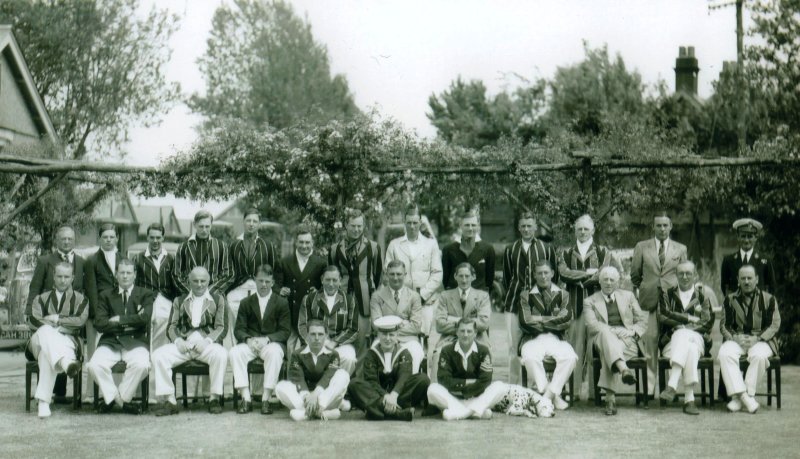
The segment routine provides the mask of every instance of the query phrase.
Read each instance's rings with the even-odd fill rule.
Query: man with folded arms
[[[458,420],[471,418],[484,419],[491,419],[492,415],[491,407],[499,403],[507,392],[506,384],[499,381],[492,382],[493,370],[489,348],[475,341],[476,331],[476,322],[470,318],[462,318],[457,325],[457,342],[447,345],[442,349],[438,364],[438,373],[439,383],[430,384],[427,393],[428,399],[431,404],[443,410],[443,419],[448,420]]]
[[[252,410],[252,400],[249,386],[248,363],[259,356],[263,361],[264,371],[261,413],[266,415],[274,413],[268,401],[278,381],[279,375],[286,349],[286,342],[291,332],[291,319],[287,300],[272,291],[273,285],[273,271],[271,265],[265,264],[258,268],[255,276],[256,292],[241,301],[237,316],[234,334],[238,344],[230,350],[229,357],[234,375],[234,386],[240,393],[242,398],[237,413],[244,414]]]
[[[57,373],[66,372],[70,378],[80,377],[81,365],[79,359],[81,348],[79,334],[88,317],[89,309],[88,299],[72,289],[73,277],[73,265],[68,262],[59,262],[54,266],[53,279],[53,289],[36,296],[30,305],[29,324],[34,331],[26,348],[26,356],[38,362],[39,374],[35,397],[38,401],[38,416],[43,419],[51,415],[50,406]]]
[[[606,415],[617,415],[615,394],[612,389],[615,373],[620,373],[623,383],[631,385],[636,384],[635,374],[627,366],[626,361],[637,356],[640,350],[645,355],[641,338],[646,332],[648,313],[642,310],[632,292],[618,289],[620,275],[617,269],[612,266],[601,268],[599,279],[601,290],[588,297],[584,302],[584,308],[587,330],[592,343],[597,347],[601,363],[601,369],[598,387],[606,390]]]
[[[134,285],[135,275],[135,263],[128,259],[120,259],[116,269],[117,288],[106,290],[99,294],[95,319],[95,326],[101,334],[96,351],[87,365],[88,370],[100,388],[104,401],[99,408],[100,413],[109,413],[116,402],[126,413],[140,414],[139,404],[130,404],[137,389],[150,370],[150,357],[147,333],[150,323],[155,294],[151,291]],[[114,382],[111,368],[120,361],[125,361],[126,369],[118,388]]]
[[[317,418],[325,420],[339,419],[342,411],[349,411],[351,405],[344,398],[350,380],[349,373],[339,366],[340,360],[336,351],[324,346],[328,336],[326,322],[314,319],[308,322],[307,345],[304,349],[296,351],[288,372],[288,381],[282,381],[277,384],[275,391],[278,398],[290,410],[290,417],[296,421],[300,421]]]
[[[208,411],[213,414],[220,414],[222,410],[219,399],[223,392],[223,386],[228,357],[227,352],[221,344],[227,331],[226,309],[224,297],[219,293],[209,291],[209,274],[205,268],[198,266],[193,269],[189,275],[188,282],[191,290],[189,294],[180,296],[174,301],[166,337],[173,342],[161,347],[153,353],[152,362],[155,368],[156,386],[156,395],[164,401],[154,414],[158,416],[177,414],[178,408],[174,393],[175,389],[172,379],[172,369],[176,366],[191,360],[196,360],[209,365],[210,383],[210,394],[208,402]]]
[[[394,316],[382,316],[372,323],[378,334],[378,341],[373,345],[364,358],[361,375],[350,382],[348,390],[353,404],[366,412],[367,420],[390,420],[413,421],[414,407],[425,402],[427,390],[430,383],[428,376],[423,373],[412,374],[411,354],[397,343],[398,331],[404,319]]]
[[[659,310],[661,331],[659,342],[662,356],[670,359],[671,366],[667,388],[660,393],[660,399],[670,402],[674,399],[681,376],[683,376],[684,390],[684,413],[691,415],[699,415],[694,399],[694,390],[699,382],[697,365],[700,358],[711,345],[710,332],[714,322],[711,303],[702,284],[695,285],[696,275],[695,263],[686,260],[677,266],[678,286],[663,292],[659,305]]]
[[[724,302],[720,328],[724,341],[719,350],[718,357],[723,381],[732,398],[727,407],[731,412],[741,411],[743,404],[749,413],[755,413],[760,406],[754,398],[759,378],[769,366],[769,358],[777,354],[778,348],[777,334],[780,328],[781,321],[777,301],[773,295],[758,288],[759,279],[753,265],[744,265],[739,269],[738,278],[739,290],[727,296]],[[742,355],[746,355],[749,365],[744,378],[740,369],[739,362]]]
[[[551,401],[557,410],[565,410],[570,405],[559,396],[577,363],[578,357],[569,342],[565,341],[563,336],[572,321],[572,311],[569,307],[569,294],[551,282],[554,273],[548,260],[537,260],[533,266],[536,285],[528,292],[523,291],[520,296],[519,321],[523,334],[520,354],[523,365],[531,376],[538,392]],[[552,378],[548,381],[543,361],[548,357],[554,358],[556,365]]]

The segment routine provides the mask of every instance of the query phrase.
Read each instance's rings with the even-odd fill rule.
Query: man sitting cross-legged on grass
[[[492,415],[491,407],[499,403],[507,393],[507,385],[499,381],[492,382],[493,370],[490,351],[486,346],[476,343],[476,321],[470,318],[462,318],[457,325],[457,342],[447,345],[442,349],[438,364],[438,383],[431,384],[427,392],[429,403],[443,410],[443,419],[448,420],[458,420],[470,418],[491,419]]]
[[[378,341],[373,345],[364,358],[360,376],[351,381],[348,389],[353,404],[366,412],[367,420],[394,420],[413,421],[413,407],[426,402],[426,393],[430,382],[428,376],[423,373],[412,374],[412,360],[409,351],[398,344],[397,335],[403,320],[396,316],[384,316],[373,321],[373,325],[378,333]]]
[[[339,419],[341,411],[349,411],[351,405],[343,399],[348,387],[349,373],[340,367],[340,359],[338,353],[325,346],[328,334],[326,321],[313,319],[307,324],[306,347],[294,353],[288,375],[289,380],[282,381],[277,384],[275,391],[278,398],[290,411],[290,417],[296,421],[318,418],[325,420]]]

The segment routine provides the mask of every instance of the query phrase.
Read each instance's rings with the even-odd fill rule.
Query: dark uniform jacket
[[[303,298],[312,290],[322,288],[321,279],[323,272],[327,265],[327,261],[322,257],[313,252],[310,256],[303,270],[301,271],[295,254],[283,258],[279,264],[275,277],[276,290],[279,291],[283,287],[287,287],[291,290],[287,298],[289,307],[291,312],[291,325],[293,330],[297,332],[300,309]]]
[[[739,250],[731,254],[724,256],[721,265],[721,285],[723,297],[738,291],[738,275],[739,269],[744,265],[741,255],[741,251]],[[766,257],[754,248],[748,263],[753,266],[758,277],[758,284],[760,289],[774,294],[776,287],[776,280],[772,262]]]
[[[310,348],[306,347],[305,349],[296,351],[293,356],[291,365],[288,372],[288,379],[297,386],[298,392],[307,391],[313,391],[318,386],[326,388],[335,373],[340,367],[340,362],[339,357],[335,350],[330,350],[324,347],[318,356],[315,364],[313,360]]]
[[[495,275],[495,264],[496,256],[493,246],[483,241],[476,241],[473,250],[468,256],[461,250],[459,242],[455,241],[445,246],[442,251],[443,285],[445,289],[457,288],[457,283],[454,277],[456,267],[463,262],[467,262],[472,265],[476,272],[476,279],[472,282],[472,287],[480,290],[489,291],[492,289]]]
[[[680,327],[698,332],[703,338],[706,352],[710,352],[712,344],[710,332],[715,320],[710,301],[705,294],[702,285],[696,285],[688,308],[684,309],[679,292],[679,287],[673,287],[662,293],[661,299],[659,303],[658,318],[660,328],[659,339],[659,346],[662,350],[670,340],[675,329]],[[701,321],[693,323],[689,321],[689,315],[699,317]]]
[[[558,337],[562,338],[572,319],[572,312],[569,306],[569,294],[554,284],[551,284],[547,299],[536,285],[531,291],[524,291],[520,293],[519,323],[524,335],[519,346],[543,333],[551,333]],[[533,316],[542,316],[543,322],[533,322]]]
[[[764,291],[756,289],[751,299],[738,290],[727,296],[724,302],[722,315],[720,323],[720,330],[725,341],[732,340],[734,334],[744,334],[758,337],[759,341],[764,341],[769,345],[775,355],[778,355],[779,346],[777,337],[780,327],[781,320],[777,302],[773,295]]]
[[[258,299],[258,293],[252,294],[241,301],[234,330],[234,336],[239,343],[245,343],[249,337],[267,337],[271,341],[285,346],[291,332],[290,317],[287,300],[272,292],[265,308],[264,317],[262,317]]]
[[[369,384],[371,388],[378,392],[381,396],[393,391],[403,395],[403,389],[405,385],[412,376],[412,361],[410,353],[406,350],[397,345],[392,355],[391,368],[391,372],[386,373],[384,369],[384,354],[380,349],[380,345],[376,342],[365,355],[361,369],[360,379]]]
[[[89,300],[90,307],[89,318],[93,318],[98,307],[99,295],[103,292],[110,289],[116,288],[117,282],[114,272],[107,262],[102,250],[99,250],[88,257],[84,265],[85,293]],[[115,264],[118,265],[121,255],[118,251],[115,257]]]
[[[102,333],[97,347],[105,345],[115,350],[131,350],[135,348],[142,347],[149,349],[149,329],[155,293],[150,290],[141,287],[133,286],[127,304],[123,304],[123,297],[118,288],[104,291],[100,294],[94,321],[95,327]],[[119,316],[119,323],[113,324],[109,322],[110,317]]]
[[[455,346],[460,346],[458,342],[447,345],[442,349],[438,364],[438,382],[454,395],[459,395],[464,398],[471,398],[481,395],[492,382],[493,371],[491,355],[488,347],[474,342],[467,359],[467,368],[464,367],[463,358]],[[473,383],[467,384],[466,379],[476,379]]]
[[[27,300],[25,315],[31,316],[31,306],[37,296],[50,291],[54,288],[54,276],[55,266],[62,261],[57,251],[52,253],[40,256],[37,261],[29,287],[29,294]],[[85,259],[74,253],[72,263],[74,277],[72,287],[75,292],[84,292],[84,267]]]

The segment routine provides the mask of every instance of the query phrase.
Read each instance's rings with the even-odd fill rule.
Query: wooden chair
[[[648,382],[647,371],[647,359],[643,357],[636,357],[625,361],[629,369],[634,370],[637,381],[635,388],[635,402],[638,407],[642,402],[645,408],[648,408],[648,401],[649,397],[647,393]],[[602,406],[602,395],[598,386],[601,368],[601,362],[599,357],[593,357],[593,376],[592,380],[594,392],[595,406]],[[628,394],[617,394],[617,396],[624,396]],[[595,349],[595,355],[598,355],[597,351]],[[643,388],[641,391],[640,386]]]
[[[574,371],[570,375],[568,382],[567,393],[569,397],[568,403],[570,407],[573,405],[574,397]],[[552,374],[555,370],[556,366],[556,361],[551,357],[546,357],[543,362],[546,373],[552,376]],[[520,355],[519,360],[521,371],[521,382],[524,387],[528,387],[527,380],[527,370]]]
[[[141,397],[134,397],[134,400],[139,400],[142,413],[149,411],[149,373],[142,381],[140,386],[141,390]],[[127,368],[125,361],[121,360],[111,367],[112,374],[124,374]],[[93,385],[94,405],[96,409],[101,402],[99,395],[99,387],[95,381]]]
[[[699,358],[698,365],[698,369],[700,373],[701,405],[706,406],[706,398],[709,398],[710,406],[714,406],[714,390],[715,386],[714,369],[714,359],[709,356]],[[669,357],[659,357],[658,364],[659,390],[662,391],[666,389],[668,380],[667,373],[671,366]],[[660,406],[665,406],[667,401],[660,400]],[[678,394],[680,397],[682,394]]]
[[[779,356],[774,356],[769,358],[769,367],[766,371],[767,377],[767,393],[756,393],[755,396],[767,396],[767,405],[772,407],[772,398],[775,397],[777,404],[777,409],[781,410],[781,364]],[[740,358],[740,368],[742,372],[745,372],[749,366],[749,364],[746,355]],[[773,391],[773,373],[775,386]]]
[[[187,381],[187,376],[210,376],[210,369],[208,364],[195,360],[190,360],[173,368],[173,372],[172,379],[177,391],[176,378],[179,373],[182,375],[182,402],[184,408],[188,408]],[[224,395],[220,395],[220,402],[221,406],[224,406]]]
[[[35,372],[38,382],[39,369],[37,361],[26,361],[26,391],[25,406],[26,412],[30,412],[31,401],[33,400],[32,391],[32,376]],[[82,371],[79,371],[77,375],[73,380],[73,386],[72,404],[74,410],[79,410],[82,406],[81,393],[82,395]]]

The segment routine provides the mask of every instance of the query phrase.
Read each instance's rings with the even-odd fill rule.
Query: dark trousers
[[[377,390],[373,383],[360,378],[355,378],[349,383],[348,390],[351,402],[357,407],[365,411],[368,419],[380,420],[393,418],[385,413],[382,402],[383,394]],[[423,373],[418,373],[410,377],[403,388],[398,397],[398,405],[403,409],[417,406],[422,404],[427,401],[427,391],[430,381],[427,375]]]

